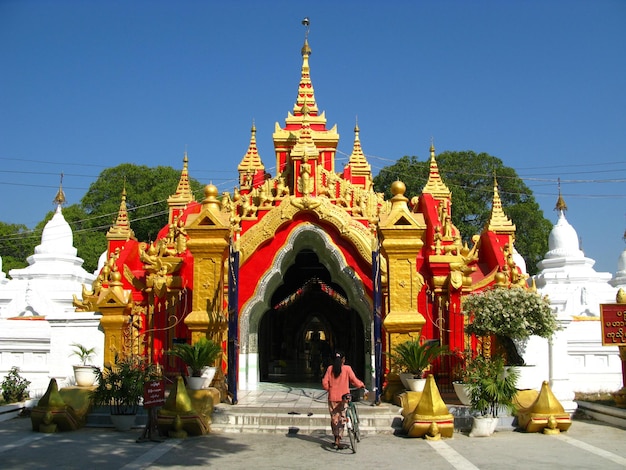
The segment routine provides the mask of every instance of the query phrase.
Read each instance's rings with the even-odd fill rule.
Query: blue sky
[[[625,0],[460,1],[230,1],[138,1],[0,0],[0,198],[0,221],[35,226],[52,207],[61,172],[69,204],[77,203],[102,170],[125,162],[181,168],[184,150],[188,150],[191,176],[230,192],[236,182],[236,167],[246,151],[254,119],[260,154],[267,168],[275,166],[271,136],[276,122],[282,124],[294,104],[300,72],[304,16],[310,17],[311,75],[319,108],[325,111],[330,126],[337,124],[340,136],[338,167],[350,152],[357,115],[363,149],[375,173],[407,154],[426,159],[432,137],[437,151],[472,150],[497,156],[517,171],[533,191],[547,218],[556,223],[557,178],[569,209],[566,216],[579,234],[586,255],[596,260],[596,270],[615,273],[626,227],[626,6]]]

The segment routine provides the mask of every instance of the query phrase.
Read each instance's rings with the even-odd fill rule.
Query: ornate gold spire
[[[437,163],[435,157],[435,150],[434,143],[431,142],[430,151],[430,167],[428,180],[421,193],[427,193],[438,199],[450,198],[451,193],[449,189],[441,179]]]
[[[115,224],[108,231],[106,236],[107,240],[127,240],[130,238],[134,237],[134,233],[130,227],[126,203],[126,195],[125,182],[124,184],[120,206]]]
[[[57,206],[61,206],[62,205],[66,202],[66,198],[62,188],[62,183],[64,175],[65,174],[61,173],[60,178],[60,182],[59,189],[53,201]]]
[[[289,113],[285,123],[290,124],[301,122],[306,110],[308,110],[309,122],[317,124],[325,124],[326,120],[323,112],[320,116],[314,94],[314,90],[310,76],[309,57],[312,51],[308,43],[308,37],[310,21],[306,17],[301,23],[306,26],[306,30],[304,44],[301,50],[303,60],[301,71],[301,78],[299,84],[297,97],[293,109],[293,114]]]
[[[352,174],[355,175],[364,175],[371,174],[371,167],[368,162],[362,150],[359,136],[360,130],[357,122],[355,126],[354,131],[355,136],[354,137],[353,149],[351,154],[349,158],[348,164],[351,168]]]
[[[558,180],[558,197],[554,211],[555,210],[559,211],[563,211],[567,210],[567,206],[562,196],[561,192],[560,177]]]
[[[487,225],[489,231],[501,233],[514,233],[516,229],[515,225],[511,221],[506,215],[503,210],[496,177],[494,176],[494,193],[492,203],[492,207],[490,219]]]
[[[251,136],[249,146],[246,153],[243,157],[238,167],[238,172],[250,172],[254,173],[259,170],[264,170],[265,168],[258,153],[256,138],[256,128],[254,122],[251,129]]]
[[[185,151],[183,161],[183,167],[179,181],[176,191],[173,195],[169,197],[167,201],[169,205],[178,205],[182,204],[185,205],[194,200],[194,197],[190,187],[188,169],[188,158],[187,151]]]
[[[311,129],[306,114],[305,114],[297,142],[291,151],[291,159],[297,159],[308,158],[315,159],[319,156],[319,152],[312,137]]]

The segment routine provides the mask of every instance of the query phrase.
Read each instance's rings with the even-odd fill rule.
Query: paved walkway
[[[315,469],[345,466],[367,469],[395,468],[428,466],[429,470],[520,469],[586,469],[600,468],[607,470],[626,468],[626,430],[591,420],[576,420],[568,432],[553,436],[506,431],[500,431],[488,438],[469,438],[465,433],[455,433],[454,438],[437,441],[413,439],[391,434],[364,435],[356,455],[349,450],[335,451],[331,446],[332,438],[325,432],[302,435],[298,433],[217,433],[184,439],[167,439],[162,442],[135,442],[143,430],[137,429],[127,432],[117,432],[110,428],[85,428],[74,432],[46,434],[32,432],[29,418],[18,418],[0,423],[0,469],[23,469],[61,468],[66,469],[175,469],[209,467],[229,469]],[[291,387],[239,393],[240,405],[253,404],[292,405],[324,406],[325,398],[321,390]]]
[[[161,443],[152,442],[136,443],[141,431],[117,432],[109,428],[85,428],[75,432],[51,434],[32,433],[29,419],[18,418],[0,424],[0,466],[5,469],[37,469],[52,468],[75,469],[175,469],[207,467],[229,469],[315,469],[345,466],[367,469],[426,467],[430,470],[517,469],[586,469],[600,468],[607,470],[626,468],[626,431],[592,421],[575,422],[569,432],[554,436],[510,432],[497,432],[489,438],[470,438],[458,432],[453,438],[434,442],[421,439],[411,439],[388,434],[365,436],[362,440],[356,455],[347,450],[336,451],[331,448],[331,439],[328,435],[254,434],[213,434],[181,440],[169,439]]]

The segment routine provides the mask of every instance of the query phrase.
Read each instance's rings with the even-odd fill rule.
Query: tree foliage
[[[23,268],[27,266],[27,257],[34,253],[34,248],[40,243],[40,235],[21,224],[9,224],[0,222],[0,255],[2,258],[2,269],[6,274],[12,269]]]
[[[153,241],[162,227],[166,224],[168,211],[167,198],[175,192],[180,178],[180,171],[169,167],[162,166],[154,167],[141,166],[125,163],[112,168],[105,169],[91,186],[81,201],[81,206],[88,216],[93,219],[92,223],[96,225],[109,225],[114,224],[118,214],[123,190],[126,190],[126,206],[128,210],[132,228],[138,240]],[[202,187],[200,183],[190,177],[190,185],[194,193],[198,193]]]
[[[98,259],[106,249],[106,232],[116,221],[124,189],[126,193],[126,206],[129,213],[130,224],[137,238],[142,241],[153,241],[159,232],[167,223],[168,212],[167,198],[175,193],[180,177],[180,171],[170,167],[159,166],[154,168],[125,163],[102,171],[97,180],[92,183],[80,202],[63,208],[63,216],[73,230],[73,244],[77,249],[77,255],[84,260],[83,268],[91,273],[97,269]],[[26,258],[34,253],[34,249],[41,241],[41,234],[46,224],[54,216],[54,211],[50,211],[33,231],[22,225],[0,223],[0,255],[3,261],[3,271],[27,266]],[[190,186],[194,194],[201,194],[202,185],[196,180],[190,177]]]
[[[436,158],[441,177],[452,193],[452,222],[459,229],[464,240],[469,242],[473,235],[481,232],[490,217],[495,175],[504,211],[517,227],[515,247],[526,261],[529,274],[536,273],[536,265],[544,256],[548,249],[548,237],[553,225],[545,218],[531,191],[512,168],[505,166],[500,159],[485,153],[476,154],[472,151],[463,151],[457,152],[447,151],[439,154]],[[403,181],[407,189],[405,196],[409,198],[420,195],[429,175],[429,158],[422,162],[415,156],[404,156],[391,166],[383,168],[373,180],[376,191],[384,192],[387,198],[391,197],[390,188],[395,179]]]

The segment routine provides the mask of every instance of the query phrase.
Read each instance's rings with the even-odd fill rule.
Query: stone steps
[[[211,431],[224,433],[233,432],[244,432],[292,433],[311,434],[320,433],[331,434],[330,417],[326,406],[300,407],[233,405],[220,404],[216,406],[212,418]],[[402,420],[399,407],[387,404],[372,406],[368,403],[357,403],[362,433],[366,435],[370,433],[387,433],[392,434],[400,429]]]

